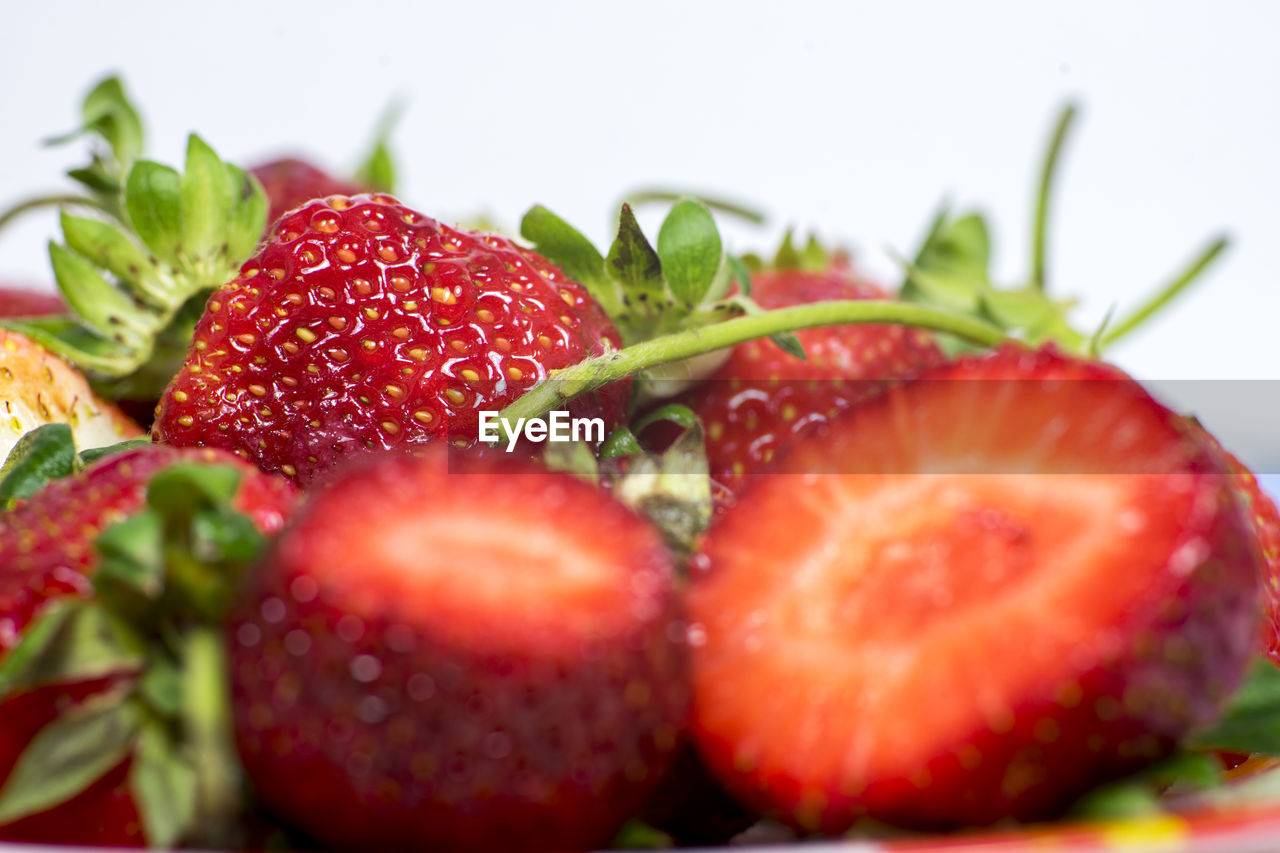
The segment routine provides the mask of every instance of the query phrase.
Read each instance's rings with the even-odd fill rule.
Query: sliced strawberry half
[[[585,849],[605,844],[651,793],[676,746],[687,712],[687,658],[673,568],[656,529],[584,481],[530,467],[500,468],[501,460],[460,457],[449,463],[443,450],[418,458],[370,457],[314,496],[250,583],[230,629],[239,746],[247,771],[269,809],[324,843],[360,848]]]
[[[689,595],[695,703],[693,734],[708,764],[738,795],[802,828],[836,833],[864,815],[896,824],[937,827],[1051,815],[1088,787],[1161,757],[1187,731],[1212,719],[1239,679],[1256,643],[1259,565],[1219,455],[1190,433],[1183,422],[1116,369],[1043,351],[1008,348],[986,358],[961,359],[832,422],[824,432],[799,440],[771,471],[758,476],[705,540],[705,561]]]

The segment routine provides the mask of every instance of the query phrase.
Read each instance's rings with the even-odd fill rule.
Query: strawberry
[[[24,756],[69,708],[100,701],[137,678],[139,660],[106,667],[100,661],[92,671],[47,682],[48,673],[24,685],[11,668],[27,640],[36,637],[35,627],[62,605],[94,596],[93,580],[103,558],[96,546],[103,531],[144,511],[148,485],[163,473],[192,462],[229,464],[244,475],[233,502],[262,533],[278,530],[292,499],[288,487],[220,451],[180,449],[149,445],[107,455],[75,475],[53,481],[0,517],[0,667],[7,690],[0,700],[0,779],[10,780],[0,791],[0,812],[10,816],[16,787],[31,781],[22,771]],[[130,776],[133,759],[127,753],[107,763],[99,777],[83,778],[81,787],[43,809],[22,808],[17,819],[0,819],[0,838],[72,844],[140,845],[148,840]],[[74,741],[73,729],[63,728],[67,743]],[[27,665],[29,649],[22,652]],[[70,646],[58,646],[66,654]]]
[[[23,317],[57,315],[66,313],[67,308],[63,300],[55,293],[23,287],[0,285],[0,317]]]
[[[310,200],[333,195],[355,195],[368,189],[353,182],[334,177],[306,161],[291,156],[269,161],[249,169],[263,186],[269,202],[268,223],[274,223],[286,212]]]
[[[1193,421],[1193,430],[1223,455],[1234,480],[1235,492],[1244,509],[1253,538],[1261,554],[1263,569],[1263,590],[1264,616],[1262,623],[1261,649],[1275,664],[1280,665],[1280,513],[1275,502],[1261,487],[1253,473],[1235,456],[1224,449],[1217,439]]]
[[[541,471],[528,462],[505,470],[496,454],[451,456],[438,445],[420,456],[369,455],[315,491],[250,579],[229,626],[237,735],[244,766],[268,809],[326,844],[366,848],[586,849],[606,843],[651,791],[675,746],[687,711],[686,652],[671,561],[655,529],[592,486],[568,476]]]
[[[802,330],[795,334],[806,355],[803,360],[765,337],[737,345],[725,363],[703,383],[682,394],[679,401],[689,406],[705,425],[711,476],[730,493],[796,436],[883,390],[886,381],[908,377],[943,361],[943,354],[927,331],[896,325],[843,325]],[[769,269],[752,276],[751,295],[761,308],[772,309],[828,300],[886,299],[884,291],[856,275],[846,259],[836,258],[816,268],[797,265]]]
[[[264,468],[308,484],[353,451],[410,447],[441,438],[468,445],[478,442],[478,411],[501,408],[553,371],[618,345],[617,332],[588,292],[538,255],[502,237],[459,231],[416,213],[382,194],[316,200],[280,219],[270,237],[235,279],[211,296],[185,363],[162,396],[155,427],[156,438],[182,446],[206,445],[229,449]],[[569,406],[574,417],[602,417],[608,429],[622,418],[630,384],[621,381]]]
[[[43,424],[66,423],[71,425],[76,443],[81,448],[97,448],[142,435],[138,426],[113,405],[99,398],[93,391],[84,377],[61,359],[23,335],[0,329],[0,398],[4,417],[0,424],[0,459],[6,457],[23,435]]]
[[[965,357],[860,407],[795,442],[767,473],[754,478],[708,536],[689,597],[694,692],[693,737],[707,763],[730,788],[754,805],[804,829],[840,833],[862,815],[899,825],[942,827],[1053,815],[1090,786],[1141,767],[1166,753],[1187,732],[1212,720],[1241,677],[1256,642],[1259,565],[1221,457],[1122,372],[1102,364],[1010,345],[987,357]]]

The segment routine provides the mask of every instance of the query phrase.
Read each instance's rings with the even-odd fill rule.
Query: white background
[[[770,247],[787,224],[857,248],[867,268],[897,284],[886,248],[909,252],[940,199],[980,206],[995,217],[997,270],[1009,282],[1027,268],[1033,176],[1053,115],[1068,97],[1084,108],[1065,160],[1051,240],[1052,288],[1082,297],[1081,324],[1095,324],[1111,305],[1128,306],[1183,264],[1213,234],[1228,232],[1234,247],[1197,290],[1111,356],[1142,379],[1280,379],[1276,352],[1280,235],[1280,4],[1264,2],[1026,2],[724,3],[364,3],[311,0],[305,3],[10,3],[5,10],[6,48],[0,55],[0,202],[59,187],[62,169],[80,163],[82,148],[41,149],[39,138],[74,127],[79,97],[104,72],[119,71],[146,113],[152,158],[177,163],[188,131],[197,130],[225,156],[247,165],[276,152],[303,151],[339,171],[359,160],[379,115],[394,96],[409,105],[394,140],[404,176],[402,196],[430,215],[452,220],[482,213],[511,226],[533,202],[545,203],[602,241],[617,201],[629,189],[652,184],[738,196],[770,211],[768,228],[730,227],[733,249]],[[1252,463],[1280,467],[1280,409],[1261,383],[1235,411],[1204,414]],[[0,236],[0,278],[48,283],[44,241],[53,234],[53,216],[30,217]]]

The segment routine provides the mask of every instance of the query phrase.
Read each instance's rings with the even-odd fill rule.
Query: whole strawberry
[[[803,360],[763,337],[737,346],[724,364],[704,382],[678,398],[699,416],[706,432],[708,460],[713,478],[731,492],[796,436],[848,408],[881,392],[888,381],[909,377],[945,360],[929,332],[897,325],[845,325],[805,329],[794,334],[805,352]],[[888,299],[886,292],[858,276],[845,258],[836,257],[813,266],[793,265],[770,268],[752,276],[751,296],[761,308],[772,309],[829,300]]]
[[[763,476],[754,477],[708,535],[689,596],[694,693],[693,737],[709,767],[743,799],[805,830],[840,833],[861,817],[909,826],[934,828],[1053,816],[1094,785],[1137,770],[1168,753],[1185,735],[1215,720],[1256,648],[1259,560],[1219,455],[1185,429],[1184,422],[1115,368],[1046,351],[1012,346],[937,368],[796,441]]]
[[[251,578],[229,626],[240,755],[260,797],[272,812],[326,844],[367,849],[587,849],[606,844],[651,792],[676,746],[687,710],[686,651],[672,562],[653,527],[586,482],[524,464],[501,469],[504,458],[452,456],[438,446],[421,456],[369,456],[315,491]]]
[[[409,447],[440,439],[471,446],[478,441],[478,412],[501,409],[554,370],[620,345],[614,327],[587,292],[544,259],[500,236],[458,231],[417,213],[381,194],[315,200],[284,217],[237,278],[213,294],[197,327],[189,357],[162,397],[155,426],[156,438],[181,446],[205,445],[229,449],[263,467],[307,484],[353,451]],[[574,416],[603,418],[607,431],[623,417],[630,383],[621,381],[568,406]]]
[[[262,185],[269,203],[268,224],[273,224],[286,212],[308,201],[332,195],[355,195],[368,189],[357,185],[353,182],[335,177],[304,160],[292,157],[286,157],[265,162],[249,170]]]
[[[106,456],[75,475],[54,481],[0,516],[0,664],[5,670],[6,690],[0,702],[0,780],[0,815],[22,814],[0,820],[0,839],[68,844],[129,845],[166,841],[148,836],[135,794],[132,753],[124,753],[113,763],[108,758],[99,778],[88,776],[78,794],[74,788],[46,808],[33,808],[29,787],[33,779],[53,788],[38,760],[23,762],[30,749],[39,751],[40,735],[76,708],[103,702],[136,681],[139,664],[92,668],[96,674],[46,683],[47,672],[29,684],[16,686],[8,657],[24,647],[43,618],[51,618],[54,610],[71,602],[95,597],[94,578],[103,560],[98,541],[109,528],[146,510],[148,485],[165,472],[194,463],[227,465],[242,474],[232,505],[263,533],[278,531],[293,500],[287,485],[260,473],[224,452],[147,445]],[[76,648],[66,627],[64,639],[52,639],[44,654],[59,653],[74,663]]]

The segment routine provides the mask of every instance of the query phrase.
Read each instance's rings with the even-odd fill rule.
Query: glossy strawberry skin
[[[214,293],[196,329],[191,354],[162,397],[154,430],[156,437],[180,446],[206,445],[229,449],[264,468],[308,484],[348,454],[369,449],[398,449],[442,439],[469,445],[477,443],[479,410],[500,410],[553,371],[620,345],[616,330],[588,292],[542,258],[502,237],[458,231],[412,211],[384,195],[315,201],[287,215],[237,279]],[[568,404],[572,417],[603,417],[607,433],[623,418],[630,384],[623,380]]]
[[[446,460],[437,447],[421,457],[367,458],[311,497],[249,584],[229,627],[238,741],[246,769],[269,810],[326,844],[364,848],[587,849],[605,844],[652,790],[674,749],[687,711],[686,650],[671,562],[653,528],[586,483],[524,465],[508,472],[495,457]]]
[[[0,657],[16,645],[24,628],[47,603],[62,597],[92,595],[89,579],[97,564],[94,542],[103,529],[143,507],[147,482],[161,470],[182,462],[205,462],[235,465],[245,472],[235,505],[265,533],[278,531],[293,500],[293,490],[280,480],[262,475],[231,455],[216,451],[148,446],[109,456],[76,475],[55,481],[0,517]],[[135,805],[125,785],[125,770],[122,766],[67,803],[0,828],[0,840],[134,847],[145,843]],[[109,678],[85,683],[44,687],[14,696],[0,704],[0,779],[6,778],[31,738],[69,704],[91,696],[114,682]]]
[[[702,420],[707,436],[707,450],[712,476],[731,492],[794,437],[825,422],[835,414],[879,393],[887,380],[909,377],[943,361],[943,354],[928,332],[901,326],[849,325],[804,329],[796,333],[805,351],[806,361],[788,354],[767,338],[737,345],[728,360],[705,382],[680,397]],[[840,299],[885,299],[884,290],[858,277],[845,261],[837,260],[824,270],[792,269],[767,270],[752,276],[752,297],[765,309]]]
[[[352,182],[336,178],[302,159],[287,157],[272,160],[254,167],[250,170],[263,186],[269,202],[268,223],[273,224],[285,213],[311,200],[334,195],[356,195],[366,190]]]
[[[1157,760],[1190,730],[1213,719],[1241,675],[1256,645],[1259,565],[1218,454],[1189,434],[1180,420],[1116,370],[1057,355],[1009,348],[987,359],[965,359],[897,388],[794,444],[767,472],[755,477],[708,536],[689,600],[693,648],[695,742],[712,769],[737,795],[807,831],[840,832],[861,817],[933,829],[1053,816],[1086,789]]]

